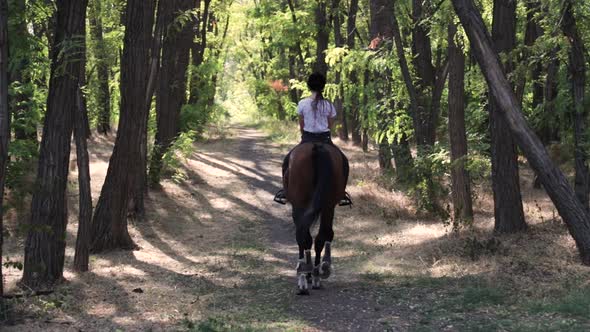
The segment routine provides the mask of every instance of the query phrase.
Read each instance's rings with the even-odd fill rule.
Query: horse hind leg
[[[331,265],[332,261],[331,256],[331,243],[334,236],[333,227],[333,219],[334,213],[333,210],[328,213],[323,213],[319,231],[315,241],[315,249],[316,253],[315,266],[317,276],[322,279],[326,279],[330,276],[332,269]],[[321,256],[323,250],[324,252],[323,259]]]
[[[326,242],[325,245],[325,251],[324,256],[321,263],[319,267],[319,274],[322,279],[327,279],[331,274],[332,269],[331,262],[332,264],[331,255],[331,242]]]

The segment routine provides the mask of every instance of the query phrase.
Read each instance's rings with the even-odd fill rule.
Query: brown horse
[[[297,267],[298,287],[298,294],[309,294],[308,284],[311,280],[314,289],[320,288],[320,279],[329,277],[331,270],[331,258],[330,245],[334,237],[333,227],[334,209],[344,195],[346,183],[343,167],[343,155],[334,145],[327,143],[308,142],[300,144],[290,152],[289,166],[283,178],[283,183],[287,198],[292,206],[292,215],[296,228],[296,238],[299,248],[299,263]],[[315,239],[315,265],[311,260],[311,249],[313,242],[310,230],[312,225],[320,218],[319,231]],[[322,261],[321,255],[325,246],[326,250]]]

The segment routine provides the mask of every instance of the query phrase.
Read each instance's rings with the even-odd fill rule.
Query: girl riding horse
[[[314,72],[309,78],[307,84],[312,93],[311,97],[301,100],[297,109],[303,141],[287,154],[283,163],[283,183],[285,190],[278,191],[274,200],[284,205],[288,200],[292,206],[292,214],[296,228],[296,237],[299,248],[299,260],[297,268],[299,294],[309,294],[308,285],[309,279],[312,279],[313,288],[320,288],[320,279],[329,277],[331,269],[331,260],[330,245],[334,235],[333,226],[334,209],[336,205],[352,205],[350,198],[345,191],[349,169],[348,160],[340,150],[332,143],[330,131],[336,114],[333,104],[324,99],[322,93],[327,81],[323,75]],[[312,224],[320,218],[319,232],[315,239],[315,265],[311,260],[311,249],[313,242],[310,231]],[[326,251],[322,260],[321,254],[325,246]]]
[[[300,131],[302,135],[300,144],[311,142],[321,142],[330,144],[334,146],[331,137],[331,131],[336,115],[336,111],[334,105],[323,97],[323,91],[326,84],[326,77],[320,73],[314,73],[309,76],[307,83],[308,87],[311,92],[311,96],[300,101],[297,108],[297,112],[299,116],[299,121]],[[287,198],[283,188],[276,193],[274,200],[279,203],[283,204],[287,204]],[[346,185],[349,174],[349,163],[347,157],[338,149],[342,155],[343,161],[343,167]],[[282,170],[283,177],[285,177],[288,171],[290,155],[293,150],[291,150],[286,156],[283,161]],[[339,202],[340,206],[352,205],[352,201],[346,192]]]

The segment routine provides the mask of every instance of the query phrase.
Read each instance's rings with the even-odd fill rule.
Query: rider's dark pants
[[[330,144],[336,147],[341,154],[343,159],[343,168],[345,179],[345,184],[347,184],[349,173],[349,162],[347,158],[341,150],[334,145],[331,139],[331,132],[317,133],[313,133],[304,131],[302,135],[301,141],[299,144],[310,142],[318,142]],[[293,149],[286,155],[283,161],[282,167],[282,171],[283,177],[288,169],[290,155]]]

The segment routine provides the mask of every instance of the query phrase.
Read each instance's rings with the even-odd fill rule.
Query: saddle
[[[308,143],[320,143],[334,145],[332,141],[330,132],[322,133],[317,133],[303,132],[302,139],[299,144]],[[286,195],[284,189],[280,189],[275,195],[273,200],[278,203],[283,205],[287,204],[287,200]],[[346,191],[343,198],[339,201],[338,206],[350,206],[352,207],[353,203],[351,197]],[[286,155],[283,164],[283,177],[288,166],[288,162],[292,150]],[[345,156],[343,155],[345,162],[345,173],[348,173],[348,162]]]

